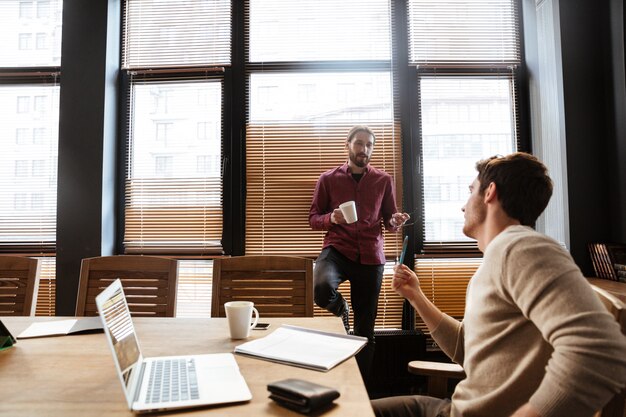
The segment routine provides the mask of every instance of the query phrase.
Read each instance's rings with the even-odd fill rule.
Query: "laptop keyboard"
[[[148,389],[146,399],[147,403],[167,402],[198,399],[199,395],[195,362],[193,358],[187,359],[160,359],[154,361],[151,374],[148,381]]]

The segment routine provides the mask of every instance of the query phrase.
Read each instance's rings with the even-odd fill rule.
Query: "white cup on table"
[[[259,318],[258,310],[254,307],[254,303],[249,301],[231,301],[224,304],[225,310],[229,325],[230,335],[232,339],[244,339],[248,337],[251,329],[255,328],[258,322]],[[252,321],[252,316],[253,312],[255,316],[253,323]]]
[[[358,220],[355,201],[349,201],[342,203],[339,207],[341,210],[345,220],[349,224],[356,222]]]

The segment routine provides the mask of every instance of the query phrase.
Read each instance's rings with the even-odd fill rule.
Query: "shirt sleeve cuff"
[[[332,212],[330,213],[324,217],[324,229],[327,230],[332,226],[331,218],[332,214]]]
[[[531,397],[529,402],[538,413],[543,417],[561,416],[576,417],[589,416],[598,410],[593,410],[589,405],[582,402],[574,395],[565,389],[546,375],[536,392]]]

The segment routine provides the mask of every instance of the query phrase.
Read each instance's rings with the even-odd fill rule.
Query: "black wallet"
[[[340,393],[335,389],[307,381],[298,379],[291,378],[271,383],[267,387],[271,394],[269,397],[281,405],[292,410],[305,414],[315,411],[331,404],[334,400],[340,396]]]

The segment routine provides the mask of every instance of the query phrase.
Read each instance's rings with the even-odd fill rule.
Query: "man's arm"
[[[614,319],[609,315],[568,254],[557,245],[546,238],[525,239],[507,250],[502,278],[502,294],[511,300],[529,320],[533,322],[545,339],[554,349],[546,367],[546,373],[538,388],[530,398],[528,404],[540,415],[581,415],[595,411],[603,406],[612,395],[622,389],[626,380],[626,339]]]
[[[443,318],[443,313],[426,297],[422,291],[416,274],[409,268],[405,265],[401,264],[394,267],[394,274],[392,282],[392,289],[397,293],[407,299],[415,309],[431,332],[437,328]]]
[[[408,300],[420,316],[428,328],[433,338],[441,348],[451,359],[462,365],[464,358],[464,336],[462,323],[440,311],[424,294],[421,289],[417,275],[409,268],[405,265],[397,265],[394,269],[394,276],[392,282],[392,289]]]
[[[510,417],[543,417],[528,403],[526,403],[512,414]]]
[[[323,177],[320,177],[316,185],[314,192],[309,215],[309,224],[313,230],[329,230],[332,225],[331,217],[334,211],[328,209],[328,204],[329,198]]]
[[[403,224],[410,218],[410,214],[398,212],[395,200],[395,194],[393,181],[390,176],[386,185],[382,202],[382,214],[384,223],[387,230],[394,232],[398,231]]]

